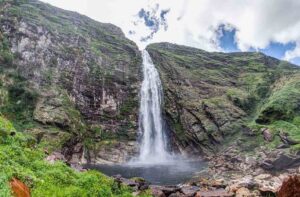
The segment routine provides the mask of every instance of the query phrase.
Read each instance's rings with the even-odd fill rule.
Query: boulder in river
[[[155,191],[159,190],[163,192],[166,195],[164,196],[169,196],[171,194],[178,192],[180,192],[181,189],[177,186],[163,186],[153,185],[148,186],[150,187],[151,191]]]

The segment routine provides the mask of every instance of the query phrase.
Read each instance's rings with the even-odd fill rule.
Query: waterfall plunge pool
[[[132,161],[126,164],[118,165],[86,165],[85,167],[89,169],[96,169],[109,176],[117,175],[119,174],[125,178],[141,177],[143,178],[152,184],[161,185],[173,185],[182,183],[192,178],[196,173],[207,167],[204,162],[200,160],[188,160],[180,156],[173,156],[167,149],[168,140],[163,126],[164,121],[162,115],[162,110],[163,94],[162,85],[159,74],[148,52],[145,50],[142,51],[143,63],[143,80],[140,94],[141,96],[140,101],[139,124],[139,132],[142,133],[142,137],[140,141],[140,153],[136,159],[136,161]]]
[[[90,164],[85,165],[85,168],[97,170],[109,176],[120,175],[125,178],[141,177],[152,184],[161,185],[175,185],[186,182],[192,178],[198,172],[205,169],[207,166],[205,162],[201,160],[171,160],[173,161],[156,164],[138,163],[116,164],[102,164],[98,165]]]

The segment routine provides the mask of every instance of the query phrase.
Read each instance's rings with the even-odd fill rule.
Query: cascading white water
[[[139,122],[139,131],[141,135],[140,144],[140,154],[126,163],[119,165],[113,165],[107,164],[86,166],[87,168],[96,169],[110,176],[120,174],[125,178],[142,177],[153,184],[164,185],[177,184],[185,182],[191,178],[194,174],[194,172],[198,171],[204,168],[205,166],[203,162],[199,160],[194,160],[187,158],[168,152],[167,143],[167,138],[163,126],[162,110],[163,94],[162,87],[158,72],[155,67],[147,51],[142,51],[143,63],[143,80],[141,90]]]
[[[158,72],[155,67],[152,61],[150,56],[146,50],[142,50],[143,64],[143,80],[141,90],[140,112],[139,127],[140,132],[142,135],[140,150],[140,154],[138,158],[138,162],[145,163],[153,164],[166,162],[170,156],[169,152],[167,150],[167,139],[163,129],[163,124],[161,108],[162,103],[163,99],[162,92],[162,87]]]

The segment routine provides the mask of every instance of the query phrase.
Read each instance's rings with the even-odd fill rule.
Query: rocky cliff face
[[[164,86],[165,102],[165,115],[172,139],[174,145],[182,152],[198,154],[208,154],[216,152],[234,143],[238,143],[238,149],[251,151],[255,147],[266,145],[274,149],[282,143],[278,136],[278,132],[284,132],[296,141],[300,140],[299,114],[300,104],[300,69],[294,65],[266,56],[261,53],[210,53],[197,49],[165,43],[151,44],[147,48],[155,64],[159,69]],[[262,130],[268,128],[273,139],[266,143],[263,138]],[[294,144],[293,149],[297,149],[297,145]]]
[[[34,134],[39,142],[52,150],[64,148],[66,155],[72,156],[74,152],[82,155],[85,151],[87,159],[96,160],[106,156],[110,150],[118,146],[128,150],[123,152],[119,149],[114,150],[115,157],[114,161],[125,160],[127,152],[134,151],[136,137],[137,123],[139,85],[141,80],[140,71],[141,58],[137,47],[133,42],[126,39],[120,28],[110,24],[99,23],[79,14],[59,9],[35,0],[23,1],[1,1],[0,37],[2,45],[1,74],[1,112],[15,121],[20,125],[21,129]],[[103,146],[107,150],[104,156],[97,150]]]
[[[138,94],[141,81],[140,66],[142,62],[137,46],[126,38],[119,28],[110,24],[99,23],[79,14],[59,9],[35,0],[5,0],[0,2],[0,112],[13,122],[18,130],[32,134],[39,145],[51,151],[61,150],[71,163],[86,162],[123,162],[137,151]],[[210,53],[197,49],[165,43],[151,45],[147,48],[160,73],[163,82],[165,99],[164,114],[174,150],[188,154],[209,155],[234,144],[236,149],[250,151],[262,145],[270,149],[282,148],[286,151],[299,151],[300,131],[300,72],[298,67],[258,53]]]

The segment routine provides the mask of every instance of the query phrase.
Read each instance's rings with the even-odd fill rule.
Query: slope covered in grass
[[[261,128],[269,128],[275,136],[273,141],[268,144],[273,149],[281,143],[278,135],[280,131],[286,133],[292,139],[299,143],[300,132],[298,124],[300,109],[300,68],[295,65],[256,52],[240,53],[211,53],[199,49],[167,43],[150,44],[147,48],[160,73],[164,87],[165,105],[164,112],[174,145],[188,152],[207,153],[216,152],[220,148],[240,139],[255,146],[266,145],[261,134]],[[247,134],[251,129],[256,137],[248,138]],[[300,145],[292,145],[291,150],[296,149]]]
[[[112,179],[96,171],[78,172],[75,171],[62,162],[57,162],[54,164],[49,164],[44,158],[46,156],[42,150],[36,148],[35,140],[31,137],[16,131],[11,123],[1,115],[0,118],[0,132],[1,136],[0,141],[0,196],[7,197],[11,196],[11,191],[9,186],[9,182],[13,177],[19,179],[27,185],[31,190],[32,197],[54,197],[69,197],[100,196],[104,197],[115,196],[131,196],[130,190],[124,187],[119,188]]]

